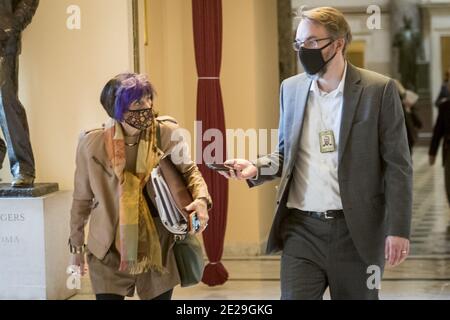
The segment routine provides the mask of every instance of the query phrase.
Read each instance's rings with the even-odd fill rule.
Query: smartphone
[[[199,220],[196,212],[195,212],[190,215],[190,229],[191,231],[196,233],[201,229],[201,225],[200,220]]]
[[[224,164],[220,164],[211,163],[207,164],[206,164],[209,169],[216,171],[229,172],[231,170],[233,170],[233,168]]]

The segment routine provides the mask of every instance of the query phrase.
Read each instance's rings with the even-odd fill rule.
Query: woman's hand
[[[71,254],[69,265],[72,266],[76,266],[80,268],[81,276],[83,276],[86,274],[87,270],[87,266],[85,262],[85,255],[84,253],[82,254]]]
[[[204,232],[208,225],[209,217],[208,212],[207,203],[205,199],[197,199],[185,208],[187,211],[191,212],[195,211],[200,222],[200,230],[196,233],[200,233]]]

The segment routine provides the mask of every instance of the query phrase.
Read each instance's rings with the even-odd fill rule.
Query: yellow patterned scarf
[[[150,271],[163,272],[161,247],[157,230],[143,193],[144,188],[150,177],[152,169],[157,165],[159,161],[156,136],[156,123],[153,119],[153,125],[142,134],[138,147],[136,170],[136,175],[125,170],[126,161],[124,136],[122,126],[115,119],[110,119],[105,128],[105,143],[107,153],[119,182],[119,220],[118,237],[116,237],[116,244],[121,256],[120,271],[135,275]]]

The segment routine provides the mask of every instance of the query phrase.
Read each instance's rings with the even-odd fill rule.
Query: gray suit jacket
[[[409,238],[412,209],[412,163],[408,146],[404,116],[399,95],[393,80],[376,73],[354,67],[349,62],[347,70],[339,147],[339,159],[338,178],[346,222],[355,245],[362,258],[369,264],[381,264],[384,259],[384,249],[385,237],[389,235]],[[304,74],[300,74],[284,81],[281,87],[279,135],[279,143],[276,152],[258,159],[256,163],[259,173],[257,180],[249,180],[248,184],[253,187],[274,179],[282,177],[278,189],[275,217],[268,241],[267,253],[274,253],[283,249],[283,244],[280,226],[288,211],[286,204],[295,163],[303,159],[297,159],[297,153],[309,91],[312,81]]]

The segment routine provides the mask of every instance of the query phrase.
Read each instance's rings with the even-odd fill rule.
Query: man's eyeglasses
[[[326,38],[316,39],[311,39],[303,41],[296,41],[293,43],[293,47],[295,51],[300,51],[300,47],[304,47],[308,49],[315,49],[319,48],[319,42],[326,40],[332,40],[331,36]]]

